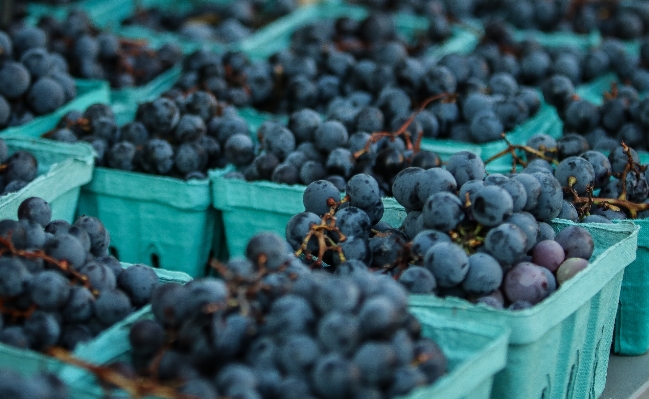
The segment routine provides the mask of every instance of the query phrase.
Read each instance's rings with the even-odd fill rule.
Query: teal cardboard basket
[[[241,43],[240,49],[249,54],[254,58],[265,58],[290,46],[290,40],[292,33],[302,26],[312,23],[318,20],[346,17],[358,20],[365,18],[369,13],[368,9],[360,6],[328,2],[306,5],[286,16],[268,25],[252,37]],[[395,15],[394,21],[398,31],[408,40],[412,40],[419,32],[424,31],[428,28],[428,20],[422,17],[407,15]],[[465,42],[473,37],[457,24],[453,28],[451,37],[443,43],[432,46],[428,53],[436,55],[450,52],[457,48],[463,47]]]
[[[613,349],[616,354],[625,355],[640,355],[649,351],[649,270],[647,266],[649,262],[649,219],[639,219],[632,222],[640,228],[638,236],[638,246],[635,260],[625,269],[624,274],[614,332],[614,344]]]
[[[433,339],[440,347],[448,359],[449,373],[429,386],[419,388],[401,399],[443,398],[448,399],[489,399],[494,375],[506,365],[508,329],[497,326],[485,326],[477,323],[461,322],[420,309],[413,309],[412,313],[420,320],[424,336]],[[98,386],[94,377],[69,366],[59,374],[70,387],[72,399],[100,399],[104,393]],[[114,358],[127,358],[129,352],[127,335],[128,329],[122,328],[118,331],[111,331],[112,336],[107,338],[114,342],[121,342],[115,347],[123,351],[122,356]],[[125,399],[129,397],[122,391],[111,392],[111,398]],[[111,347],[110,354],[117,354],[117,350]],[[141,317],[153,317],[149,314]]]
[[[84,10],[92,20],[94,24],[102,28],[114,27],[120,21],[132,13],[134,9],[134,0],[82,0],[70,5],[55,6],[32,1],[27,2],[27,14],[26,23],[32,25],[36,25],[41,17],[46,16],[51,16],[61,19],[66,17],[70,8],[78,8]]]
[[[80,359],[94,362],[98,364],[110,361],[114,355],[129,346],[127,335],[121,335],[125,330],[128,335],[128,326],[150,311],[150,304],[137,311],[101,333],[91,341],[77,345],[72,354]],[[0,368],[10,369],[27,375],[45,371],[57,373],[61,377],[65,374],[61,373],[68,366],[56,359],[35,351],[16,348],[0,343]],[[154,270],[162,283],[175,282],[183,283],[192,280],[189,276],[183,273],[160,270]],[[132,265],[123,263],[124,269]],[[117,335],[122,339],[113,339]],[[102,397],[97,395],[97,399]]]
[[[56,126],[58,122],[64,114],[72,110],[84,109],[94,103],[109,103],[110,99],[110,89],[108,83],[104,81],[75,79],[75,83],[78,96],[54,112],[50,114],[40,116],[25,124],[0,130],[0,137],[12,135],[24,135],[27,131],[27,135],[34,136],[31,132],[40,132],[48,130]]]
[[[120,261],[147,264],[169,270],[183,271],[192,276],[199,276],[206,273],[206,268],[214,242],[220,243],[222,230],[216,210],[211,207],[212,196],[209,179],[186,181],[179,179],[98,167],[95,171],[91,182],[82,188],[77,214],[94,216],[101,219],[111,235],[111,251]],[[214,252],[218,258],[221,254]]]
[[[302,196],[306,186],[302,185],[287,185],[264,181],[249,182],[238,179],[229,179],[224,177],[228,170],[210,171],[210,178],[213,189],[213,206],[221,212],[225,234],[228,252],[232,256],[243,256],[249,239],[258,233],[265,231],[272,231],[284,237],[286,224],[293,215],[304,211]],[[385,211],[383,220],[393,225],[401,225],[404,215],[387,210],[393,208],[397,209],[401,207],[393,198],[383,198]]]
[[[630,223],[612,224],[588,224],[582,225],[590,231],[595,241],[595,253],[588,268],[566,283],[548,298],[530,309],[519,311],[500,310],[481,305],[475,305],[458,298],[440,298],[428,295],[411,295],[410,307],[426,309],[459,321],[506,326],[511,332],[509,343],[507,367],[496,375],[491,397],[495,399],[524,398],[598,398],[604,390],[615,317],[625,267],[635,260],[639,228]],[[555,220],[552,225],[557,231],[574,223],[569,221]]]
[[[36,157],[39,168],[37,177],[21,190],[0,197],[0,219],[17,219],[17,211],[20,204],[26,199],[32,197],[41,197],[51,205],[53,220],[60,219],[73,223],[81,186],[90,181],[94,165],[94,151],[88,143],[79,143],[72,145],[54,142],[49,140],[9,137],[2,137],[9,149],[10,154],[20,150],[27,151]]]

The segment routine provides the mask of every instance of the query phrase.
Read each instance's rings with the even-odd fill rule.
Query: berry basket
[[[168,270],[179,270],[195,276],[204,274],[214,241],[219,242],[221,229],[217,212],[211,206],[210,180],[183,180],[134,172],[129,172],[100,167],[95,169],[92,182],[82,188],[77,214],[94,216],[101,219],[111,234],[111,250],[115,256],[122,261],[145,263]],[[219,257],[217,244],[214,255]]]
[[[495,377],[492,398],[596,398],[600,396],[605,386],[609,355],[616,311],[625,267],[635,259],[639,228],[630,223],[621,223],[614,225],[588,224],[581,225],[590,231],[595,242],[595,251],[589,267],[559,289],[555,294],[531,308],[520,311],[495,310],[484,305],[474,305],[464,300],[420,295],[411,296],[410,303],[412,308],[424,308],[460,321],[468,321],[506,326],[511,329],[507,366]],[[556,231],[569,226],[572,222],[557,219],[552,223]]]
[[[241,44],[241,49],[256,58],[266,58],[279,51],[289,47],[290,37],[295,30],[302,26],[320,19],[346,17],[358,20],[365,18],[368,14],[368,10],[364,7],[328,2],[324,2],[320,4],[312,4],[304,6],[285,17],[269,25],[260,32]],[[475,36],[465,29],[455,24],[451,37],[442,44],[431,48],[431,54],[443,55],[465,46],[466,41],[474,40]],[[427,18],[402,14],[397,14],[394,19],[397,30],[408,39],[413,39],[419,30],[425,30],[428,26]]]
[[[218,212],[212,207],[211,185],[208,179],[187,181],[168,177],[97,167],[92,174],[92,180],[88,179],[82,183],[88,183],[81,188],[76,214],[94,216],[102,220],[111,235],[111,251],[120,261],[145,264],[169,270],[179,270],[193,276],[203,275],[212,249],[215,257],[222,257],[221,251],[222,229]],[[21,131],[19,136],[37,138],[57,125],[58,119],[50,118],[41,128]],[[119,113],[115,106],[116,120],[119,125],[132,120],[135,113],[134,107]],[[68,148],[71,144],[42,139],[38,141],[61,148]],[[67,219],[72,219],[75,213],[70,213]]]
[[[72,353],[77,358],[98,363],[107,362],[129,347],[128,340],[120,335],[128,332],[128,326],[150,311],[150,304],[143,308],[127,317],[127,318],[104,331],[91,341],[79,344]],[[14,370],[24,374],[33,374],[44,370],[58,373],[66,367],[64,363],[54,358],[35,351],[15,348],[4,344],[0,344],[0,367]],[[175,282],[184,283],[192,279],[184,273],[161,270],[155,270],[161,283]],[[128,264],[121,264],[125,268],[132,266]]]
[[[134,2],[129,0],[82,0],[71,5],[73,6],[82,9],[88,13],[94,23],[102,27],[114,25],[120,20],[124,18],[132,12],[134,6]],[[35,25],[39,18],[43,16],[53,16],[59,18],[63,18],[69,10],[70,5],[66,6],[65,5],[55,6],[37,2],[27,2],[27,23]]]
[[[213,204],[216,209],[221,211],[228,251],[231,256],[244,256],[247,243],[255,234],[264,231],[272,231],[283,237],[285,233],[285,226],[292,216],[305,210],[302,198],[306,185],[291,185],[279,184],[267,181],[248,182],[240,179],[230,179],[223,176],[230,170],[222,170],[210,171],[210,178],[213,189]],[[398,212],[401,207],[393,198],[383,198],[385,212],[382,220],[392,225],[400,226],[405,215]]]
[[[38,131],[42,130],[44,126],[52,126],[67,112],[74,109],[84,109],[91,104],[99,102],[108,103],[110,99],[110,89],[107,82],[94,80],[75,79],[75,84],[77,91],[77,96],[58,110],[50,114],[37,117],[25,124],[0,130],[0,136],[17,135],[23,135],[23,131]]]
[[[421,322],[424,336],[431,338],[438,343],[449,362],[449,373],[430,386],[419,388],[403,399],[437,398],[454,399],[489,399],[495,374],[506,365],[508,329],[497,326],[487,326],[469,322],[459,322],[434,313],[415,308],[412,312]],[[60,375],[63,381],[69,384],[73,399],[88,399],[101,397],[103,391],[96,384],[95,378],[72,367],[62,370]],[[126,343],[118,347],[125,357],[128,353],[128,329],[122,328],[109,338]],[[124,399],[130,397],[122,392],[114,392],[112,397]],[[110,348],[113,354],[118,353]]]
[[[21,190],[0,197],[0,219],[15,219],[19,205],[27,198],[35,196],[41,197],[49,203],[52,209],[53,218],[73,222],[81,186],[90,181],[94,165],[94,151],[90,145],[83,143],[72,145],[67,145],[46,140],[9,137],[2,137],[8,147],[10,154],[20,150],[29,151],[37,160],[39,165],[38,176]]]

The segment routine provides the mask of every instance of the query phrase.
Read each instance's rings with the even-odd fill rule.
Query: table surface
[[[609,360],[609,365],[605,390],[599,399],[649,399],[649,353],[641,356],[634,356],[628,357],[612,355]]]

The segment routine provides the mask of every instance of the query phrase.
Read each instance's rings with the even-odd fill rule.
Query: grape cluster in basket
[[[77,96],[76,84],[70,75],[68,62],[58,54],[47,51],[45,34],[37,28],[26,27],[17,30],[10,35],[0,30],[0,129],[24,124],[41,115],[51,113]]]
[[[158,284],[158,278],[153,269],[142,265],[134,265],[126,269],[113,257],[108,254],[109,235],[101,222],[94,217],[82,216],[72,225],[62,220],[51,220],[52,212],[48,203],[40,198],[32,197],[22,202],[18,210],[18,220],[0,220],[0,269],[2,276],[0,283],[0,342],[14,347],[45,352],[56,346],[71,350],[79,344],[90,340],[112,325],[122,320],[135,310],[149,303],[153,291]]]
[[[390,277],[360,271],[352,276],[333,275],[322,271],[312,271],[293,255],[286,241],[273,233],[261,233],[249,240],[245,258],[235,258],[217,268],[224,279],[202,278],[183,285],[174,283],[158,286],[152,297],[153,319],[140,320],[132,326],[129,335],[132,351],[132,366],[120,364],[120,368],[165,384],[180,380],[179,393],[207,399],[219,397],[276,398],[312,398],[391,397],[404,395],[419,387],[431,384],[447,372],[447,360],[436,343],[424,336],[418,320],[407,311],[407,292]]]
[[[546,298],[562,284],[587,267],[595,246],[589,232],[582,227],[570,226],[556,234],[548,223],[561,213],[563,201],[562,186],[552,172],[533,162],[521,172],[508,175],[492,174],[486,176],[483,161],[473,153],[461,151],[451,157],[445,168],[406,168],[396,176],[392,189],[394,197],[408,213],[401,227],[392,227],[380,221],[384,211],[375,179],[367,175],[358,175],[348,182],[345,197],[341,200],[335,187],[324,180],[309,184],[304,194],[305,212],[296,215],[287,223],[286,234],[288,242],[315,267],[324,265],[342,273],[353,273],[357,270],[372,270],[395,278],[408,288],[411,293],[458,296],[500,308],[521,309],[530,307]]]

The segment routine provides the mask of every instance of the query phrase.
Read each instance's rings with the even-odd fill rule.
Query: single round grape
[[[533,305],[545,299],[549,294],[549,284],[543,268],[530,262],[523,262],[516,265],[506,273],[503,286],[505,294],[511,302],[524,301],[528,302]]]
[[[95,301],[96,316],[105,326],[110,326],[122,320],[132,312],[132,305],[127,294],[118,289],[102,291]]]
[[[496,259],[503,265],[507,266],[512,265],[518,261],[524,256],[527,243],[527,235],[517,226],[510,223],[504,223],[491,229],[485,238],[484,243],[486,251]]]
[[[587,187],[594,187],[595,183],[595,172],[590,162],[584,158],[572,156],[562,160],[556,168],[555,175],[562,187],[569,187],[570,185],[571,179],[577,179],[572,187],[573,187],[579,195],[585,195]]]
[[[469,261],[467,256],[463,249],[455,244],[442,242],[435,245],[426,252],[424,259],[424,266],[433,273],[439,287],[452,287],[462,282],[469,270]]]
[[[427,228],[443,231],[448,231],[454,229],[465,217],[463,205],[459,198],[454,194],[447,192],[438,192],[431,195],[425,202],[422,213],[424,223]]]
[[[565,252],[566,258],[581,258],[586,260],[590,259],[594,251],[594,241],[589,231],[581,226],[568,226],[559,232],[555,237],[555,241],[561,245]]]
[[[302,245],[310,229],[313,225],[317,225],[321,223],[321,218],[316,214],[309,212],[302,212],[293,216],[286,225],[285,234],[287,240],[294,250],[298,250]],[[310,240],[307,246],[307,250],[312,251],[317,250],[317,240],[314,238]]]
[[[423,230],[416,235],[411,241],[411,251],[414,256],[421,258],[423,258],[425,254],[431,247],[440,242],[444,242],[451,243],[451,238],[445,233],[440,231],[434,230]]]
[[[513,214],[513,201],[511,196],[507,191],[500,187],[496,186],[487,186],[476,193],[473,203],[472,210],[473,217],[481,224],[488,227],[497,226],[501,224]]]
[[[392,192],[395,199],[403,206],[407,209],[414,210],[422,209],[423,203],[419,198],[417,194],[417,189],[420,182],[425,178],[424,169],[413,167],[409,167],[404,169],[396,176],[392,185]]]
[[[454,177],[457,185],[459,187],[463,186],[467,181],[474,180],[481,180],[485,174],[485,165],[481,158],[475,154],[469,151],[459,151],[451,156],[447,161],[446,168]]]
[[[581,258],[571,258],[569,257],[560,265],[556,272],[556,276],[557,282],[560,285],[571,279],[581,271],[588,267],[588,260]]]
[[[532,249],[537,242],[540,228],[538,223],[535,219],[530,213],[526,212],[519,212],[514,214],[506,221],[515,225],[521,229],[525,234],[527,238],[527,244],[525,248],[525,253]]]
[[[61,273],[51,270],[46,270],[34,275],[29,284],[29,291],[31,299],[40,309],[47,310],[55,310],[61,308],[68,300],[70,293],[70,282]]]
[[[312,387],[317,395],[325,399],[342,399],[348,397],[356,390],[361,378],[360,372],[356,366],[342,356],[336,353],[331,353],[319,358],[314,367],[312,373]]]
[[[117,282],[119,286],[130,298],[133,305],[137,307],[143,306],[150,302],[153,291],[159,282],[158,277],[152,268],[144,265],[140,265],[136,264],[124,270],[118,277]]]
[[[552,272],[556,272],[559,267],[565,260],[565,254],[561,245],[557,242],[553,240],[544,240],[535,245],[532,255],[532,259],[535,264],[545,267]]]
[[[344,236],[352,236],[362,238],[369,238],[371,226],[372,227],[370,219],[366,212],[361,209],[354,206],[350,206],[339,210],[333,215],[336,217],[336,224]]]
[[[30,197],[23,201],[18,208],[18,219],[25,219],[33,221],[44,227],[51,221],[52,213],[49,203],[42,199],[37,197]]]
[[[346,192],[350,199],[350,205],[355,206],[364,210],[371,207],[378,202],[380,202],[380,197],[378,184],[372,176],[365,174],[357,174],[347,181]]]
[[[430,270],[420,266],[411,266],[401,274],[398,281],[407,289],[410,294],[432,294],[435,292],[437,284],[434,276]]]
[[[439,168],[432,168],[425,171],[425,175],[417,188],[417,195],[422,203],[426,202],[431,195],[440,192],[448,192],[455,193],[457,189],[457,184],[452,174],[446,170]]]
[[[329,212],[330,206],[329,201],[331,200],[336,202],[340,202],[340,192],[331,182],[324,180],[318,180],[308,185],[305,190],[303,196],[303,202],[306,212],[310,212],[315,214],[321,216]],[[377,188],[377,195],[378,193],[378,186]]]
[[[317,330],[317,335],[319,343],[329,352],[337,352],[345,356],[351,355],[356,348],[361,338],[359,321],[357,317],[346,312],[332,311],[323,316],[318,323]]]
[[[489,255],[484,253],[476,253],[468,257],[469,269],[465,278],[462,282],[462,287],[467,293],[475,295],[485,295],[490,293],[497,289],[501,284],[503,279],[503,273],[502,268],[496,259]]]

